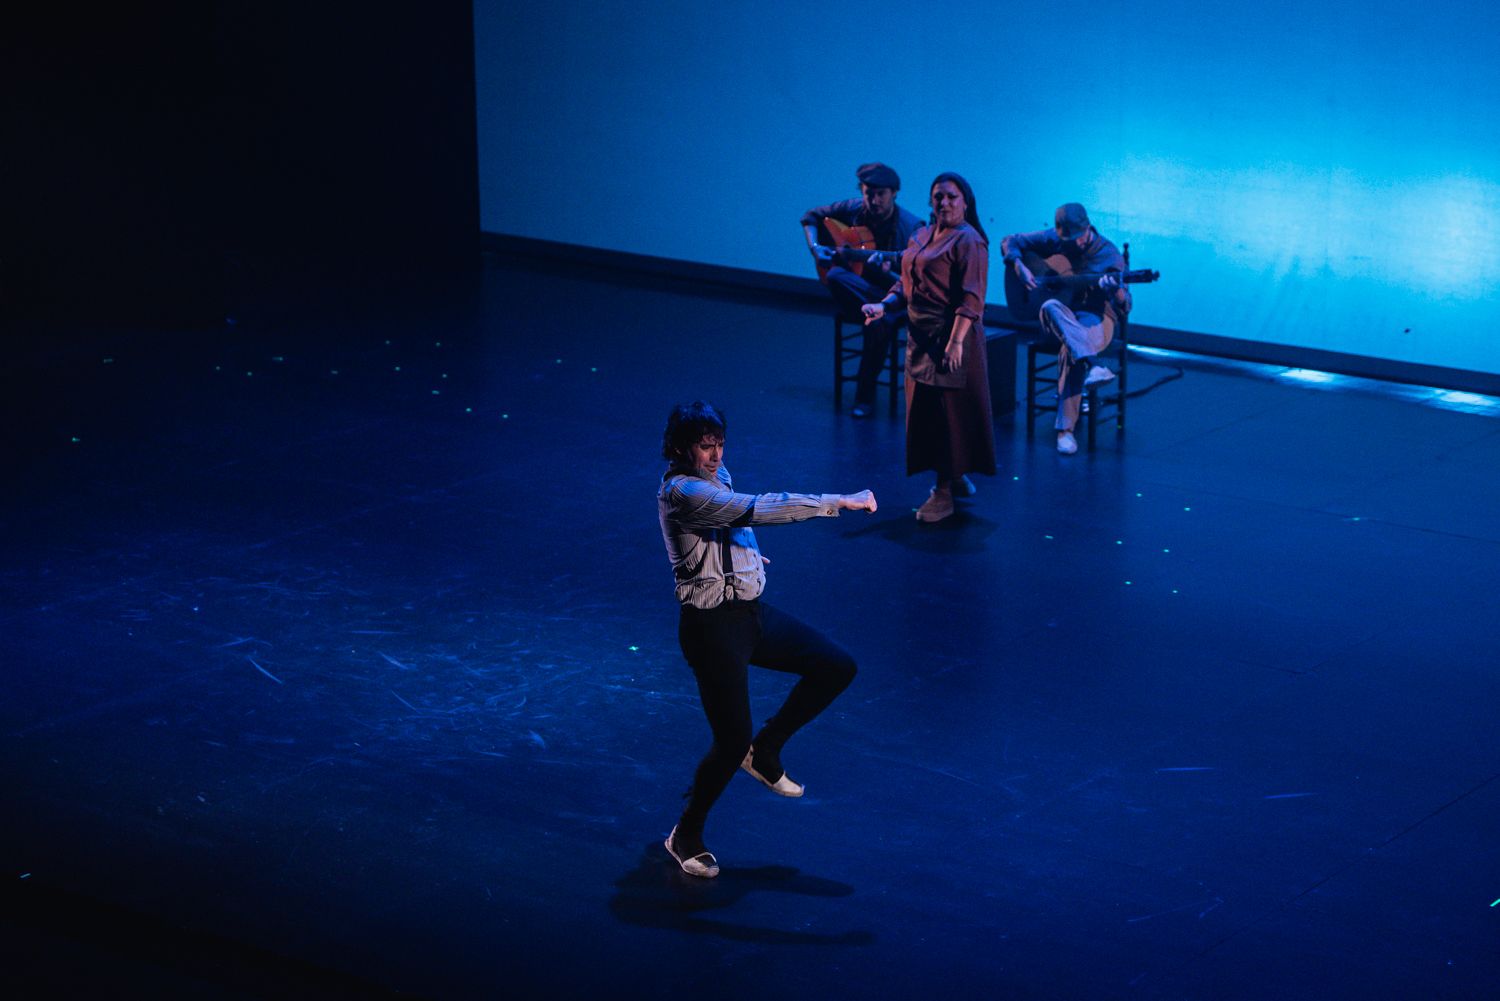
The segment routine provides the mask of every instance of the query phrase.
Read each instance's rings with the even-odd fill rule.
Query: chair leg
[[[898,330],[894,329],[890,333],[888,366],[890,375],[889,400],[889,414],[893,419],[897,413],[897,396],[900,385],[898,369]]]
[[[842,345],[843,345],[841,318],[836,312],[833,318],[833,361],[834,399],[836,412],[842,411],[843,363]]]
[[[1118,389],[1116,430],[1118,434],[1123,434],[1126,426],[1128,349],[1128,345],[1122,342],[1121,347],[1117,385]]]
[[[1090,387],[1086,392],[1088,403],[1087,428],[1087,443],[1090,450],[1095,447],[1096,426],[1100,403],[1097,389]]]
[[[1034,433],[1036,413],[1036,363],[1037,351],[1035,343],[1028,343],[1027,348],[1026,385],[1026,426],[1028,438]]]

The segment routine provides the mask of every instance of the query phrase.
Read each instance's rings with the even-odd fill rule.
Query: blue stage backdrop
[[[1056,203],[1082,200],[1105,236],[1132,243],[1134,265],[1162,270],[1163,282],[1138,294],[1138,321],[1180,330],[1493,373],[1500,371],[1489,323],[1500,278],[1500,196],[1500,65],[1489,44],[1500,32],[1500,5],[1484,2],[1136,2],[1041,4],[926,2],[887,5],[787,2],[724,5],[685,0],[557,0],[541,5],[476,0],[477,101],[483,230],[792,275],[811,274],[797,220],[804,208],[856,193],[852,169],[863,160],[885,160],[903,175],[901,202],[924,216],[927,183],[938,171],[954,169],[970,178],[991,237],[1049,225]],[[1000,300],[998,265],[991,275],[991,301]]]

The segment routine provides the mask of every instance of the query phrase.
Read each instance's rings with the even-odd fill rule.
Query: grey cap
[[[1055,215],[1055,224],[1063,239],[1075,239],[1084,234],[1091,224],[1084,206],[1078,203],[1066,203],[1057,208]]]

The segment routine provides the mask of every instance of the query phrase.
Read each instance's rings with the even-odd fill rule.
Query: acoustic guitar
[[[1038,281],[1036,289],[1028,289],[1011,265],[1005,267],[1004,289],[1008,311],[1015,321],[1036,324],[1041,306],[1046,300],[1056,298],[1068,303],[1077,293],[1097,283],[1104,273],[1072,273],[1070,261],[1061,254],[1045,258],[1031,253],[1023,253],[1022,262]],[[1121,272],[1108,272],[1123,284],[1147,283],[1159,280],[1161,274],[1156,270],[1138,269]]]
[[[846,262],[847,269],[860,276],[866,263],[872,263],[878,266],[899,261],[901,252],[876,250],[873,232],[867,227],[846,225],[831,217],[826,217],[821,221],[830,238],[830,244]],[[828,270],[839,262],[833,261],[816,260],[819,279],[826,284]]]

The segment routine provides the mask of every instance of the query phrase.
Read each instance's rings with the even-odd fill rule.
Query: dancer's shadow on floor
[[[998,529],[998,523],[980,516],[960,502],[958,510],[950,517],[940,522],[929,524],[916,521],[912,508],[892,509],[892,514],[842,533],[846,537],[875,535],[913,550],[936,555],[954,555],[984,552],[991,535]],[[884,516],[886,508],[882,507],[880,514]]]
[[[616,880],[616,893],[609,904],[614,917],[626,923],[762,944],[860,946],[873,944],[876,936],[867,930],[828,934],[740,924],[709,915],[713,912],[725,912],[751,893],[768,892],[823,898],[852,896],[855,888],[835,881],[801,874],[797,869],[783,866],[763,866],[752,868],[724,868],[716,879],[702,879],[685,875],[658,843],[645,847],[635,869]]]

